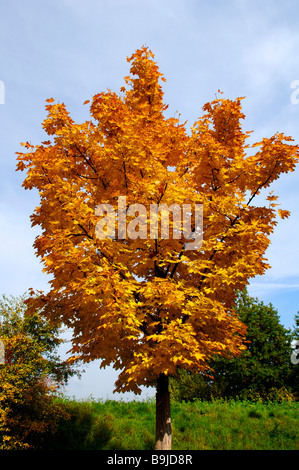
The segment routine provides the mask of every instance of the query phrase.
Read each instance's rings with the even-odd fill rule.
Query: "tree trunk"
[[[170,400],[170,395],[168,386],[169,382],[168,376],[162,373],[157,379],[156,398],[156,439],[155,450],[171,450],[171,423]]]

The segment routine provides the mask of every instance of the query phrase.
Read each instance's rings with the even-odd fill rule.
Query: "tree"
[[[266,305],[261,301],[249,296],[246,289],[238,295],[236,302],[236,312],[241,320],[247,327],[246,337],[247,349],[238,357],[225,358],[217,357],[210,361],[210,366],[212,379],[198,374],[188,375],[182,372],[179,380],[173,379],[172,389],[175,397],[180,400],[192,400],[196,398],[209,398],[213,397],[232,398],[251,398],[258,397],[262,399],[286,397],[294,396],[296,392],[292,382],[294,367],[290,359],[293,334],[280,323],[278,313],[271,304]]]
[[[94,96],[90,106],[91,119],[78,125],[74,122],[64,105],[49,98],[46,108],[48,114],[42,125],[50,139],[35,146],[26,141],[26,152],[18,152],[18,170],[27,171],[23,186],[27,189],[38,188],[41,201],[32,216],[32,224],[41,226],[42,234],[36,238],[35,247],[44,264],[44,270],[52,276],[50,292],[39,294],[39,303],[50,318],[62,321],[74,330],[73,355],[85,361],[100,359],[102,368],[110,364],[120,371],[115,390],[140,392],[140,386],[157,385],[156,448],[171,448],[170,406],[168,380],[180,367],[194,372],[205,371],[211,356],[238,354],[245,348],[242,341],[246,329],[233,311],[232,304],[237,291],[244,288],[250,277],[263,274],[268,265],[264,257],[276,220],[275,195],[267,195],[267,206],[252,206],[253,199],[284,172],[293,171],[298,160],[298,147],[291,143],[292,139],[280,133],[253,145],[252,155],[247,156],[249,132],[243,132],[240,121],[244,118],[241,107],[241,100],[217,99],[203,106],[204,115],[193,125],[190,136],[177,118],[167,117],[160,80],[165,81],[149,49],[144,46],[127,59],[132,66],[119,95],[109,90]],[[147,225],[151,207],[164,223],[165,209],[172,207],[169,236],[161,229],[158,234]],[[190,249],[190,235],[197,239],[196,209],[202,205],[204,239],[201,247]],[[190,229],[180,236],[174,207],[191,211]],[[287,217],[289,212],[280,210],[280,217]],[[164,216],[160,210],[160,204],[164,204]]]
[[[43,444],[43,437],[55,430],[57,420],[62,416],[66,416],[62,408],[54,399],[55,392],[59,386],[65,384],[69,376],[77,372],[70,364],[61,361],[55,351],[62,340],[58,337],[59,331],[58,326],[49,323],[36,311],[28,317],[26,313],[26,305],[23,297],[15,298],[4,297],[0,302],[0,336],[5,348],[5,363],[0,365],[0,449],[6,449],[41,448]]]
[[[240,294],[238,301],[238,313],[242,322],[244,322],[248,328],[246,338],[249,341],[247,349],[239,358],[235,358],[230,362],[222,362],[221,358],[216,363],[216,370],[219,377],[226,375],[226,389],[225,394],[232,396],[246,396],[248,392],[259,395],[263,398],[267,398],[275,390],[280,390],[289,385],[292,369],[292,365],[290,360],[292,335],[290,330],[288,330],[280,324],[277,310],[273,308],[272,304],[266,305],[262,302],[249,296],[246,292]]]

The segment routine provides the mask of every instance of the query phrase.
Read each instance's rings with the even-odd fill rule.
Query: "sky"
[[[150,48],[167,83],[163,84],[164,98],[170,115],[181,114],[181,122],[187,121],[189,128],[202,113],[202,105],[214,99],[220,88],[224,98],[246,97],[243,101],[243,109],[246,116],[243,126],[245,130],[253,130],[252,142],[281,132],[291,136],[299,145],[299,21],[297,0],[226,0],[42,0],[2,0],[0,10],[0,278],[0,294],[20,296],[30,288],[48,290],[48,280],[32,246],[39,229],[31,227],[30,216],[39,201],[36,191],[26,191],[22,188],[23,174],[16,171],[16,152],[21,151],[20,142],[28,141],[35,145],[46,139],[41,124],[45,116],[45,100],[51,98],[65,103],[75,121],[82,122],[89,118],[88,109],[83,103],[97,93],[109,89],[118,92],[129,72],[128,56],[144,45]],[[272,243],[266,254],[271,267],[264,276],[251,280],[248,291],[251,295],[275,307],[284,326],[290,329],[294,324],[294,317],[299,309],[299,252],[298,248],[299,214],[299,165],[295,172],[282,176],[272,187],[283,209],[291,210],[291,217],[280,221],[271,239]],[[117,374],[110,368],[101,370],[97,361],[88,366],[81,379],[72,378],[65,393],[76,398],[133,399],[132,394],[112,394]],[[141,399],[153,396],[154,389],[144,389]],[[70,345],[66,343],[61,351],[63,356]]]

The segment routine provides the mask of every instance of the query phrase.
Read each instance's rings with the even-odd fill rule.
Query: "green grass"
[[[173,450],[299,450],[299,432],[298,428],[299,416],[298,403],[258,403],[235,401],[224,401],[204,402],[199,401],[192,403],[172,403]],[[153,450],[155,433],[155,404],[151,401],[138,402],[96,401],[79,402],[63,399],[64,408],[69,412],[70,420],[62,419],[55,435],[47,439],[47,447],[56,450],[64,449],[77,450]]]

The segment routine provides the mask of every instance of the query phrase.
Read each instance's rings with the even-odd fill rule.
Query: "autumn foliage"
[[[154,385],[160,374],[175,375],[178,368],[196,372],[205,370],[210,359],[217,355],[227,356],[239,354],[245,347],[242,340],[246,328],[236,316],[233,309],[236,293],[245,287],[251,277],[263,274],[268,267],[265,252],[270,242],[269,238],[277,222],[276,196],[267,192],[264,205],[254,205],[255,198],[283,173],[293,171],[298,160],[298,149],[291,138],[278,133],[250,146],[247,141],[250,133],[242,130],[242,100],[217,99],[203,106],[203,115],[194,124],[190,131],[176,118],[167,116],[161,84],[165,80],[148,48],[142,47],[129,58],[130,72],[119,94],[109,90],[95,95],[90,104],[91,119],[80,124],[74,122],[64,104],[49,99],[46,106],[47,116],[42,125],[50,139],[34,146],[27,142],[23,153],[18,153],[18,169],[27,172],[23,185],[26,189],[36,188],[40,195],[40,204],[32,214],[32,224],[40,226],[42,233],[35,240],[36,254],[42,259],[45,271],[51,276],[51,287],[48,293],[40,293],[39,301],[51,319],[61,320],[74,331],[72,356],[88,361],[101,358],[103,368],[110,364],[120,371],[115,390],[140,392],[140,386]],[[127,206],[137,203],[142,204],[149,210],[150,204],[203,204],[203,244],[199,250],[184,250],[184,239],[150,239],[97,238],[95,228],[99,218],[95,213],[99,203],[111,204],[117,210],[118,196],[126,196]],[[289,212],[280,210],[280,217],[287,217]]]

